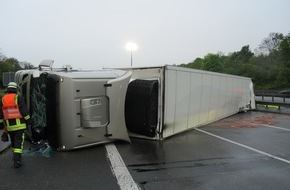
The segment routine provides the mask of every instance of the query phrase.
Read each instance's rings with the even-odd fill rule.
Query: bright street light
[[[133,60],[132,56],[132,52],[138,49],[138,47],[136,43],[130,42],[126,44],[126,49],[130,51],[131,53],[131,68],[132,66],[132,58]]]

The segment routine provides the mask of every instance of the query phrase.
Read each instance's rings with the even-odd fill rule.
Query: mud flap
[[[125,102],[126,94],[130,78],[131,78],[132,72],[128,71],[130,72],[127,72],[122,76],[112,80],[109,80],[106,85],[105,83],[106,91],[106,95],[108,96],[109,100],[109,123],[107,127],[107,132],[106,136],[111,139],[119,140],[123,140],[129,142],[130,142],[129,136],[127,130],[125,120]]]

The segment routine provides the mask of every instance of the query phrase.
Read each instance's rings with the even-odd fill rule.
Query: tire
[[[125,116],[127,129],[131,132],[142,135],[153,137],[155,137],[158,120],[158,80],[134,80],[129,84],[126,96],[125,107]]]

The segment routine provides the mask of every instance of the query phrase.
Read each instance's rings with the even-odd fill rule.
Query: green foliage
[[[267,54],[272,53],[278,50],[279,47],[281,42],[282,41],[284,37],[283,34],[279,33],[270,33],[268,37],[264,39],[263,40],[259,46],[259,49],[261,53]]]
[[[240,63],[245,63],[249,62],[249,60],[253,57],[254,53],[252,53],[249,47],[249,45],[245,45],[247,46],[243,46],[240,51],[232,53],[230,56],[230,58],[233,62]]]
[[[221,72],[222,70],[221,60],[219,55],[213,54],[209,53],[211,54],[207,54],[204,58],[202,62],[202,69],[205,70],[216,72]]]
[[[290,68],[290,32],[287,37],[286,35],[283,40],[281,42],[278,50],[279,50],[280,55],[282,63],[288,68]]]
[[[23,69],[31,69],[35,68],[35,66],[28,62],[24,62],[20,63],[20,64]]]
[[[188,65],[184,64],[182,66],[191,68],[196,69],[202,69],[203,59],[199,58],[197,58],[192,62],[191,62],[187,64]]]
[[[29,69],[35,67],[29,63],[25,62],[19,62],[17,59],[13,58],[6,58],[0,51],[0,86],[2,86],[3,82],[3,73],[6,72],[15,72],[19,70],[25,69]]]
[[[281,89],[290,87],[290,33],[285,36],[280,33],[270,33],[268,37],[263,40],[258,49],[258,51],[255,55],[250,49],[250,46],[248,45],[243,46],[240,51],[229,53],[228,55],[214,54],[210,53],[202,58],[198,58],[191,62],[190,63],[181,65],[181,66],[195,69],[199,69],[230,74],[248,77],[251,77],[256,89]]]
[[[7,89],[0,89],[0,97],[2,97],[6,94],[5,91]]]

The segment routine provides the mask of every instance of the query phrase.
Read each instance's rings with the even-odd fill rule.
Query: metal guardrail
[[[282,90],[254,90],[254,93],[257,94],[261,95],[266,94],[264,95],[269,94],[276,94]]]
[[[290,104],[288,103],[275,102],[263,101],[256,101],[256,105],[266,106],[264,107],[268,108],[272,107],[270,108],[275,108],[280,109],[281,107],[285,107],[290,108]]]
[[[273,90],[259,90],[255,91],[256,100],[256,104],[259,105],[265,106],[267,108],[272,107],[280,109],[281,107],[285,107],[289,108],[290,106],[290,95],[288,94],[278,94],[279,91]]]
[[[287,99],[289,99],[290,101],[290,94],[278,94],[279,90],[255,90],[255,92],[254,92],[256,97],[261,97],[263,102],[265,99],[265,97],[271,97],[271,101],[276,103],[275,98],[277,101],[277,97],[279,101],[282,97],[282,99],[284,103],[287,103]],[[280,103],[280,101],[277,102]]]

